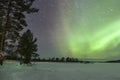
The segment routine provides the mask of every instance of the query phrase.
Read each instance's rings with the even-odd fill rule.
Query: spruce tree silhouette
[[[35,53],[37,50],[37,44],[36,43],[37,39],[35,38],[34,40],[33,35],[30,30],[27,30],[21,37],[19,42],[18,49],[18,53],[20,53],[23,63],[27,64],[31,62],[31,57],[35,54],[37,53]],[[23,58],[24,58],[24,59],[23,60]]]

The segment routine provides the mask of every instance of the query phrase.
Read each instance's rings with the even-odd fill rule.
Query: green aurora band
[[[62,34],[61,32],[55,32],[58,34],[57,37],[58,43],[61,53],[63,53],[64,56],[69,56],[76,57],[84,59],[112,59],[119,58],[120,60],[120,0],[63,0],[64,4],[64,6],[63,7],[63,3],[60,3],[61,18],[62,24],[61,23],[62,29],[60,26],[59,30],[62,30]],[[60,39],[61,37],[63,39]],[[62,8],[61,6],[62,4]],[[60,38],[58,38],[59,36]]]

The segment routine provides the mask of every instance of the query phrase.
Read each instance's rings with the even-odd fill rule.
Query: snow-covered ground
[[[72,63],[46,63],[48,62],[44,63],[40,62],[41,63],[34,63],[34,65],[30,66],[23,65],[19,65],[19,63],[17,62],[8,61],[2,66],[0,66],[0,80],[120,80],[120,64],[116,63],[111,63],[113,64],[107,63],[102,63],[88,64]]]

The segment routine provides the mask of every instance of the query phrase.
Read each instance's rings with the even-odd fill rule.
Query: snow
[[[19,66],[19,62],[11,61],[6,61],[3,66],[0,66],[0,80],[120,80],[120,64],[118,63],[101,63],[89,64],[73,63],[50,63],[44,62],[46,63],[42,62],[35,63],[34,62],[32,66],[20,65]]]

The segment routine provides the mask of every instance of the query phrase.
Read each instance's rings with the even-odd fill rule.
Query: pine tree
[[[19,35],[19,31],[21,31],[25,27],[27,26],[26,19],[25,21],[26,15],[24,14],[28,14],[33,13],[38,11],[38,9],[32,7],[32,5],[35,0],[0,0],[0,51],[4,51],[4,48],[5,40],[8,38],[12,40],[13,42],[17,41],[15,40],[18,39]]]
[[[31,59],[31,57],[35,54],[37,53],[35,53],[37,50],[37,44],[36,43],[37,39],[35,38],[34,40],[33,35],[30,30],[28,30],[21,36],[18,47],[18,53],[22,56],[20,57],[24,58],[23,63],[27,63],[25,64],[30,63]]]

